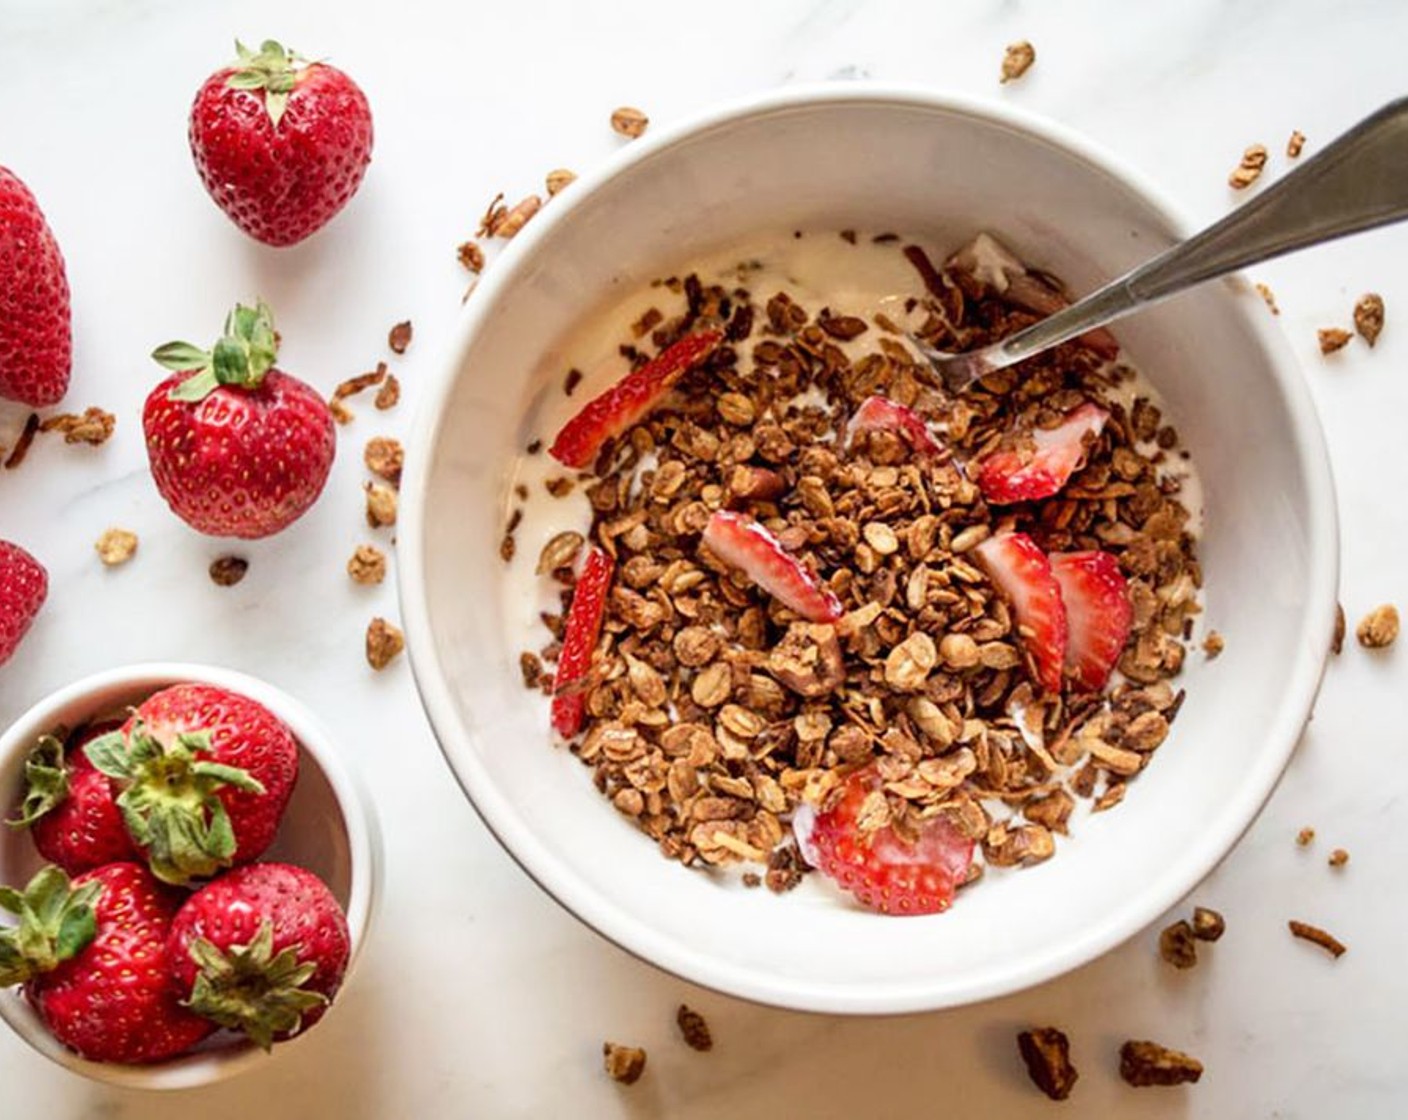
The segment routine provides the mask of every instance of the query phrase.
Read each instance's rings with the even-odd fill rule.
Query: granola
[[[1078,1073],[1069,1057],[1069,1040],[1064,1032],[1055,1027],[1039,1027],[1019,1032],[1017,1037],[1020,1054],[1032,1081],[1051,1100],[1064,1100],[1068,1098],[1078,1078]]]
[[[1120,1052],[1120,1076],[1133,1087],[1170,1086],[1186,1083],[1195,1083],[1202,1077],[1203,1065],[1196,1058],[1149,1040],[1128,1040],[1122,1046]]]

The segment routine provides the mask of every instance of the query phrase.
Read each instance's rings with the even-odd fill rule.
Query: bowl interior
[[[1083,820],[1052,862],[1016,873],[992,873],[943,916],[897,920],[875,917],[818,890],[782,897],[730,887],[737,877],[687,871],[666,860],[591,787],[588,770],[549,740],[545,701],[522,688],[517,655],[545,641],[522,624],[520,565],[533,566],[538,543],[520,541],[517,560],[505,566],[496,550],[512,500],[513,463],[529,439],[550,437],[574,404],[563,399],[564,341],[578,325],[659,276],[679,273],[695,258],[759,233],[891,229],[943,253],[984,228],[996,232],[1028,260],[1083,292],[1179,239],[1179,221],[1106,160],[1057,130],[934,97],[842,90],[789,96],[667,136],[558,198],[474,293],[441,397],[427,403],[402,535],[403,600],[416,676],[446,756],[486,821],[528,872],[565,905],[620,945],[691,979],[745,996],[800,1008],[857,1012],[924,1009],[995,995],[1072,968],[1135,932],[1199,880],[1251,822],[1289,756],[1318,682],[1333,614],[1336,526],[1323,444],[1306,396],[1259,299],[1238,282],[1207,286],[1118,326],[1127,353],[1154,383],[1202,474],[1207,621],[1228,640],[1215,664],[1192,652],[1179,683],[1189,693],[1172,736],[1117,810]]]

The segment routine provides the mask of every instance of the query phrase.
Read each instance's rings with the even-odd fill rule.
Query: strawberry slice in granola
[[[1038,684],[1053,694],[1060,692],[1068,638],[1068,626],[1064,601],[1050,561],[1029,535],[1014,532],[991,537],[974,548],[974,554],[998,589],[1011,605],[1024,643],[1034,663]]]
[[[1059,492],[1074,473],[1084,464],[1090,440],[1098,437],[1110,415],[1106,410],[1088,402],[1076,408],[1054,429],[1035,429],[1030,435],[1031,448],[1013,447],[999,449],[981,460],[974,471],[975,480],[988,501],[995,504],[1006,504],[1049,497]]]
[[[783,547],[777,538],[759,523],[743,515],[727,510],[720,510],[712,514],[702,535],[703,543],[725,563],[744,572],[755,583],[802,617],[813,622],[833,622],[841,617],[843,610],[840,599]]]
[[[1066,670],[1080,688],[1096,692],[1105,686],[1129,636],[1133,613],[1125,579],[1114,556],[1101,550],[1068,553],[1052,553],[1049,558],[1052,572],[1060,587],[1068,624],[1068,639],[1065,658]]]
[[[850,775],[827,808],[808,822],[809,814],[797,814],[798,843],[808,861],[869,908],[891,915],[916,915],[936,913],[948,909],[971,864],[974,846],[945,815],[937,815],[924,821],[913,839],[900,835],[888,822],[888,810],[879,777],[871,766]]]
[[[585,684],[603,621],[608,594],[614,571],[614,562],[605,551],[594,547],[586,557],[576,584],[564,628],[563,643],[554,681],[551,714],[552,727],[564,738],[570,738],[580,732],[585,716]]]
[[[922,418],[911,409],[888,398],[879,396],[872,396],[863,401],[852,417],[847,431],[847,444],[851,442],[857,432],[867,430],[892,430],[901,436],[914,452],[921,454],[936,454],[940,449]]]
[[[586,404],[557,434],[549,453],[564,465],[580,469],[589,467],[606,442],[628,429],[654,408],[681,376],[708,355],[722,339],[721,331],[705,330],[686,335],[662,351],[653,359],[625,376],[609,389]]]

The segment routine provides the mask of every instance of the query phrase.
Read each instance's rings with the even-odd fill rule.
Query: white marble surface
[[[152,1098],[84,1083],[0,1033],[0,1082],[34,1114],[54,1117],[533,1116],[1047,1116],[1055,1109],[1026,1082],[1011,1039],[1023,1024],[1055,1022],[1071,1033],[1082,1078],[1066,1114],[1175,1117],[1400,1115],[1408,1098],[1401,1044],[1408,975],[1400,966],[1408,818],[1403,650],[1374,657],[1352,645],[1330,669],[1315,721],[1271,804],[1228,860],[1193,896],[1226,912],[1230,930],[1193,972],[1175,973],[1157,959],[1153,929],[1075,974],[1015,997],[956,1011],[895,1019],[845,1020],[776,1012],[694,989],[608,946],[543,896],[499,849],[461,797],[435,747],[404,662],[376,676],[362,662],[361,632],[372,613],[395,615],[394,589],[352,587],[341,565],[362,538],[359,447],[374,432],[401,433],[448,333],[465,280],[453,252],[496,190],[522,196],[553,166],[590,167],[618,145],[605,119],[622,102],[669,122],[722,99],[794,81],[864,77],[926,83],[1017,103],[1087,132],[1144,171],[1197,219],[1210,220],[1237,201],[1224,180],[1247,143],[1265,142],[1279,173],[1286,136],[1299,127],[1313,148],[1402,90],[1408,9],[1391,1],[1323,5],[1310,0],[1186,0],[1178,3],[804,0],[508,5],[342,1],[0,0],[0,157],[37,191],[66,252],[75,296],[77,366],[69,404],[99,403],[119,414],[117,438],[99,451],[42,441],[20,471],[0,473],[0,535],[28,545],[52,572],[52,599],[19,657],[0,672],[0,722],[69,679],[125,660],[165,658],[218,662],[269,677],[319,710],[378,793],[389,859],[382,922],[361,971],[327,1024],[253,1075],[184,1097]],[[283,537],[244,549],[252,569],[237,589],[215,589],[203,569],[223,547],[195,536],[166,512],[145,471],[139,405],[158,372],[145,355],[168,337],[208,338],[231,301],[259,293],[274,305],[285,340],[282,365],[326,389],[383,357],[388,325],[412,317],[417,341],[394,365],[406,391],[399,411],[379,415],[363,402],[319,507]],[[1352,622],[1377,602],[1405,597],[1408,507],[1392,499],[1406,478],[1407,229],[1366,236],[1262,269],[1321,408],[1337,470],[1345,537],[1343,597]],[[333,227],[297,249],[276,253],[245,240],[205,198],[191,167],[184,134],[190,97],[236,36],[273,36],[345,66],[365,88],[377,115],[375,160],[359,196]],[[1202,1056],[1208,1071],[1198,1087],[1131,1091],[1114,1076],[1120,1040],[1152,1036]],[[1315,349],[1315,327],[1347,324],[1355,297],[1370,288],[1385,295],[1389,324],[1375,352],[1357,342],[1327,361]],[[609,1083],[598,1068],[603,1036],[647,1046],[650,1070],[632,1089]],[[142,551],[128,568],[101,570],[91,543],[111,523],[137,530]],[[700,1056],[678,1042],[671,1018],[680,999],[707,1013],[718,1047]],[[1337,963],[1286,935],[1287,916],[1323,922],[1352,947]],[[1024,36],[1036,44],[1039,62],[1020,84],[997,85],[1002,46]],[[1333,873],[1324,860],[1334,845],[1352,851],[1349,867]],[[1320,834],[1308,851],[1292,839],[1308,823]],[[9,442],[15,413],[2,411],[0,442]]]

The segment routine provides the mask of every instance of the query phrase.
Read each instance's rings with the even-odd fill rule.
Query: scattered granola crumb
[[[502,560],[507,563],[512,561],[516,552],[516,540],[512,531],[507,531],[501,541],[499,551]]]
[[[347,565],[347,573],[354,582],[365,585],[379,584],[384,580],[387,570],[386,557],[380,549],[370,544],[358,545]]]
[[[336,386],[328,403],[335,420],[340,424],[345,424],[354,419],[354,414],[341,402],[346,398],[357,394],[370,387],[382,384],[389,374],[385,362],[379,362],[373,371],[366,372],[344,380]]]
[[[634,1084],[641,1076],[645,1068],[647,1057],[644,1049],[625,1046],[607,1041],[603,1043],[604,1067],[607,1074],[613,1079],[624,1084]]]
[[[1256,290],[1261,296],[1273,315],[1279,315],[1280,311],[1273,291],[1267,284],[1259,282],[1255,284]]]
[[[542,439],[536,438],[528,443],[525,448],[525,452],[529,455],[536,455],[541,452],[543,444]]]
[[[1021,77],[1035,62],[1036,56],[1034,48],[1030,42],[1023,40],[1007,45],[1002,62],[1000,81],[1002,85]]]
[[[744,872],[741,878],[743,886],[750,889],[755,889],[763,885],[763,877],[754,871]]]
[[[1069,1058],[1069,1040],[1064,1032],[1054,1027],[1040,1027],[1018,1032],[1017,1039],[1020,1053],[1032,1082],[1051,1100],[1064,1100],[1068,1098],[1079,1075]]]
[[[1181,970],[1193,967],[1197,962],[1196,940],[1193,928],[1186,920],[1178,920],[1167,927],[1161,932],[1159,940],[1160,954],[1163,960]]]
[[[514,237],[541,208],[543,199],[534,194],[526,197],[509,209],[493,231],[495,236],[507,239]]]
[[[388,373],[385,381],[379,389],[374,400],[374,404],[377,409],[384,411],[394,407],[400,400],[400,387],[399,380],[393,374]]]
[[[111,567],[121,565],[130,560],[137,550],[139,541],[137,535],[125,529],[115,527],[105,530],[94,545],[104,566]]]
[[[104,443],[112,436],[116,422],[113,414],[96,407],[88,407],[82,414],[64,413],[45,418],[39,426],[39,432],[60,431],[66,444],[86,443],[95,447]]]
[[[1286,148],[1286,154],[1288,158],[1293,159],[1298,158],[1302,151],[1306,140],[1305,135],[1298,130],[1293,130],[1288,140]]]
[[[1225,648],[1225,640],[1217,630],[1210,630],[1201,645],[1208,660],[1212,660],[1219,656]]]
[[[681,1003],[677,1011],[676,1021],[686,1044],[694,1050],[703,1052],[711,1050],[713,1046],[712,1036],[707,1023],[702,1014]]]
[[[560,168],[549,172],[546,177],[546,189],[549,197],[554,196],[578,178],[575,173],[568,169]]]
[[[611,125],[614,131],[623,136],[634,139],[642,135],[647,129],[649,121],[645,114],[638,109],[626,105],[615,110],[611,115]]]
[[[368,663],[375,670],[380,671],[392,662],[404,649],[404,637],[402,631],[381,617],[375,617],[367,627],[365,643],[365,652]]]
[[[1192,933],[1197,939],[1208,942],[1215,942],[1225,933],[1225,920],[1219,911],[1199,906],[1194,908],[1192,923]]]
[[[399,440],[389,437],[373,437],[366,445],[364,452],[364,462],[369,471],[395,486],[399,486],[404,460],[404,450]]]
[[[396,524],[398,502],[396,492],[388,486],[380,483],[367,482],[365,486],[366,498],[366,518],[369,525],[375,529]]]
[[[413,330],[411,321],[403,321],[394,325],[391,329],[388,336],[388,346],[395,353],[399,355],[404,354],[412,340]]]
[[[497,230],[498,226],[507,215],[507,207],[503,204],[504,192],[498,192],[486,209],[481,219],[476,233],[478,237],[492,236]]]
[[[532,690],[537,689],[542,685],[544,678],[544,671],[541,660],[538,656],[530,651],[525,651],[520,654],[520,669],[523,679],[525,688]]]
[[[1315,830],[1311,827],[1307,826],[1301,828],[1297,834],[1296,839],[1297,846],[1305,847],[1309,846],[1313,841],[1315,837]]]
[[[1349,860],[1349,853],[1344,848],[1336,848],[1331,853],[1328,859],[1328,864],[1333,868],[1340,868],[1347,864]]]
[[[1240,163],[1228,177],[1229,186],[1238,190],[1245,189],[1259,178],[1266,164],[1268,157],[1267,149],[1263,145],[1257,144],[1245,149]]]
[[[645,312],[630,327],[632,334],[637,339],[641,338],[655,328],[663,319],[663,314],[658,308],[652,307]]]
[[[547,541],[541,552],[536,569],[536,574],[545,575],[573,564],[585,543],[585,539],[581,533],[569,530],[557,533]]]
[[[25,458],[39,428],[40,421],[37,413],[30,413],[19,438],[4,464],[5,470],[14,469],[20,466]]]
[[[1343,348],[1353,337],[1350,331],[1339,328],[1322,328],[1317,331],[1319,348],[1322,355],[1327,355]]]
[[[1356,330],[1371,348],[1375,345],[1377,339],[1383,328],[1385,311],[1384,301],[1379,294],[1370,292],[1360,297],[1354,308],[1353,317]]]
[[[843,229],[838,232],[840,237],[849,244],[853,245],[857,244],[858,237],[856,229]]]
[[[1185,1083],[1196,1083],[1204,1072],[1202,1063],[1189,1055],[1148,1040],[1128,1040],[1122,1046],[1120,1052],[1120,1077],[1134,1087],[1169,1086]]]
[[[1382,604],[1373,610],[1361,620],[1356,629],[1356,637],[1362,647],[1370,649],[1386,648],[1392,644],[1398,636],[1400,623],[1396,607],[1391,604]]]
[[[570,397],[578,386],[583,378],[583,374],[581,370],[574,367],[569,370],[565,376],[563,387],[564,394]]]
[[[1324,949],[1337,959],[1347,951],[1347,947],[1326,931],[1310,924],[1290,919],[1288,926],[1291,933],[1294,937],[1312,942]]]
[[[355,414],[339,400],[335,398],[328,401],[329,411],[338,425],[345,425],[355,419]]]
[[[485,258],[482,250],[476,242],[471,240],[463,243],[458,247],[457,256],[459,261],[465,269],[474,273],[481,272],[485,264]]]
[[[209,567],[209,577],[217,586],[228,587],[236,585],[244,579],[249,567],[249,562],[244,558],[232,555],[220,557],[213,561]]]
[[[1331,646],[1331,652],[1336,655],[1341,654],[1346,631],[1346,620],[1342,604],[1337,603],[1335,623]]]

